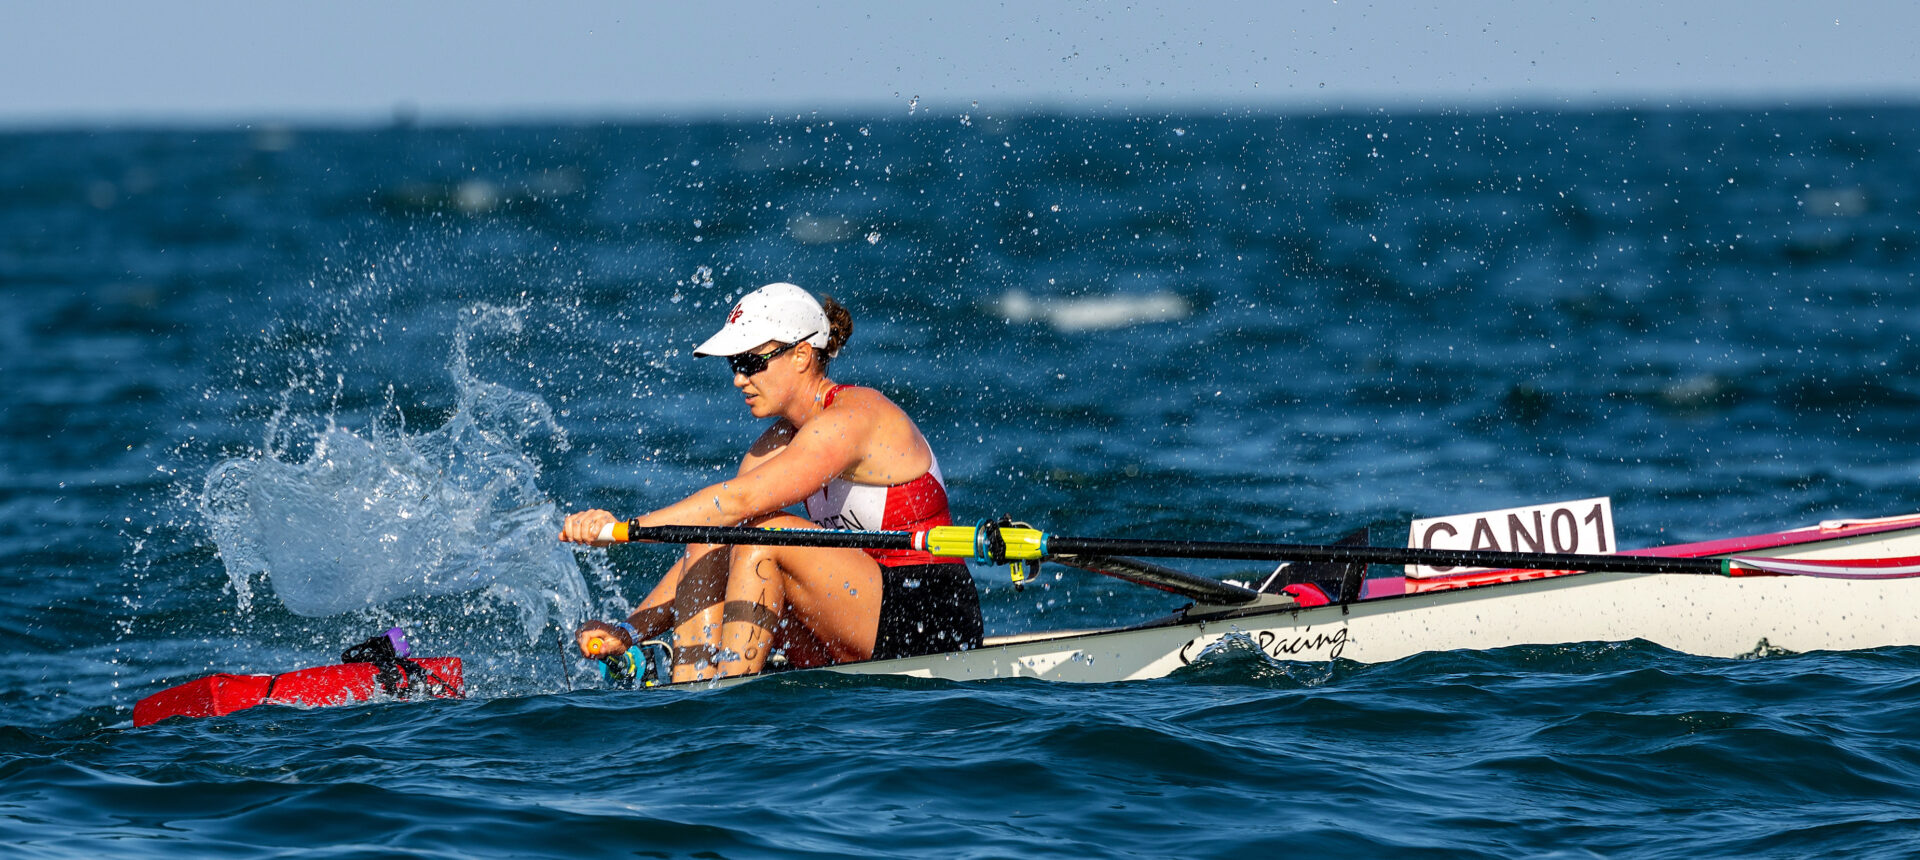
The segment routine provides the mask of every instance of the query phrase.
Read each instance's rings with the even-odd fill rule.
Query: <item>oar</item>
[[[1207,604],[1230,606],[1250,603],[1260,598],[1260,591],[1131,558],[1112,556],[1053,555],[1047,558],[1061,564],[1177,594]]]
[[[966,559],[992,564],[1066,556],[1140,556],[1144,557],[1352,563],[1561,571],[1597,571],[1646,574],[1699,574],[1724,576],[1791,575],[1854,579],[1888,579],[1920,576],[1920,558],[1810,561],[1749,557],[1676,557],[1641,555],[1564,554],[1307,544],[1072,537],[1052,535],[1035,529],[985,523],[973,527],[945,526],[918,532],[896,531],[859,532],[811,529],[788,530],[733,527],[669,526],[640,527],[630,523],[610,523],[599,536],[605,542],[648,541],[667,543],[834,547],[924,551],[939,557]]]
[[[936,547],[928,552],[941,558],[973,558],[983,563],[1004,564],[1011,560],[1034,560],[1041,557],[1003,544],[997,554],[991,544],[994,537],[1038,531],[986,524],[981,527],[937,527],[929,532],[802,530],[674,526],[638,527],[625,522],[606,525],[599,537],[602,542],[642,541],[773,546],[815,546],[862,549],[925,550],[931,541]],[[1177,594],[1206,604],[1237,605],[1253,602],[1261,596],[1256,590],[1135,559],[1110,556],[1051,554],[1046,557],[1059,563]],[[941,535],[938,539],[929,537],[934,531]]]

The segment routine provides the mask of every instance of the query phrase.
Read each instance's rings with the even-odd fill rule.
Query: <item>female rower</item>
[[[724,356],[753,416],[776,419],[748,449],[734,478],[708,487],[636,520],[639,526],[679,525],[880,530],[918,530],[951,523],[944,483],[931,448],[912,420],[896,405],[873,389],[835,384],[826,369],[853,332],[849,313],[830,298],[822,302],[796,285],[774,282],[750,294],[733,307],[723,328],[696,348],[695,356]],[[983,632],[978,596],[966,566],[921,552],[838,548],[692,545],[624,623],[588,622],[575,635],[583,656],[618,656],[637,642],[673,632],[675,682],[757,673],[777,646],[795,667],[901,657],[978,647]],[[588,510],[568,516],[560,539],[591,544],[615,517],[605,510]],[[806,519],[782,510],[804,501]]]

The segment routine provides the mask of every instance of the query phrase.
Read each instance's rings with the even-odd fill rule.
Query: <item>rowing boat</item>
[[[1049,538],[1029,530],[948,527],[945,543],[975,543],[981,560],[1004,561],[1008,546],[1027,546],[1026,558],[1060,561],[1192,596],[1194,602],[1168,617],[1128,627],[1038,632],[988,638],[976,649],[916,657],[837,664],[823,671],[952,680],[1023,678],[1096,683],[1163,677],[1222,647],[1249,646],[1276,660],[1386,662],[1425,652],[1642,639],[1683,653],[1726,658],[1773,653],[1864,649],[1920,643],[1920,550],[1920,514],[1871,520],[1831,521],[1788,531],[1594,556],[1517,553],[1463,553],[1383,547],[1277,545],[1263,556],[1248,545],[1140,543],[1136,547],[1163,556],[1329,560],[1350,563],[1504,563],[1504,568],[1463,573],[1449,581],[1372,579],[1357,599],[1309,607],[1285,594],[1265,593],[1114,556],[1084,553],[1101,539]],[[624,532],[616,539],[877,546],[875,535],[965,557],[966,551],[942,548],[939,534],[657,528]]]

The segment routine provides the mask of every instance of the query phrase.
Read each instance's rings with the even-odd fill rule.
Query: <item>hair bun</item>
[[[827,358],[837,357],[853,333],[853,323],[850,312],[842,305],[830,296],[821,295],[820,299],[821,305],[827,316],[830,326],[828,343],[824,349]]]

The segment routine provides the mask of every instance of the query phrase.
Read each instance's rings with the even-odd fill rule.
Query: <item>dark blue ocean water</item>
[[[689,356],[735,297],[769,280],[792,280],[846,302],[858,328],[835,376],[882,389],[914,414],[937,448],[963,519],[1009,514],[1068,534],[1322,541],[1366,525],[1391,542],[1413,517],[1609,495],[1628,547],[1920,510],[1920,107],[1098,117],[808,116],[733,123],[456,128],[131,130],[0,133],[0,578],[0,843],[8,856],[859,856],[1904,857],[1920,852],[1920,648],[1704,660],[1639,642],[1433,653],[1386,665],[1280,663],[1226,652],[1165,680],[1088,686],[783,676],[726,690],[604,691],[557,650],[564,626],[629,607],[669,560],[663,547],[571,554],[547,540],[560,511],[595,506],[640,513],[727,471],[756,431],[719,367]],[[409,626],[419,651],[467,658],[469,700],[312,710],[272,707],[133,730],[134,700],[209,671],[276,672],[322,663],[389,623]],[[989,633],[1134,622],[1175,607],[1169,596],[1071,572],[1019,593],[980,566]]]

